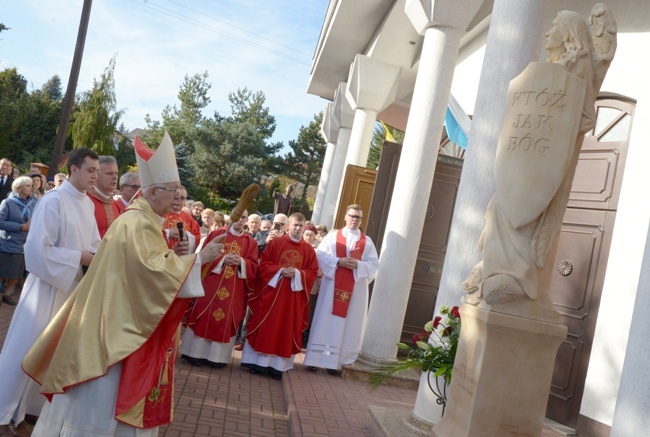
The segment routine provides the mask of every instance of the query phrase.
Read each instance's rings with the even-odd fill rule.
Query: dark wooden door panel
[[[413,334],[421,332],[423,325],[431,319],[435,306],[449,234],[462,166],[463,159],[439,154],[426,213],[424,228],[421,238],[401,337],[402,341],[410,342]],[[390,207],[402,145],[384,141],[380,159],[367,225],[367,235],[372,238],[379,253],[382,245],[386,221]]]
[[[578,421],[602,290],[620,190],[627,154],[630,129],[634,112],[634,102],[621,96],[614,98],[600,98],[596,103],[597,118],[595,128],[585,137],[576,171],[555,259],[555,267],[550,288],[550,295],[568,330],[568,336],[558,350],[547,411],[547,417],[575,428]]]
[[[570,197],[568,204],[568,208],[579,208],[617,210],[620,190],[627,154],[630,130],[634,112],[634,104],[627,99],[602,98],[597,101],[596,106],[597,115],[595,128],[586,136],[582,146]]]
[[[583,150],[580,155],[568,206],[575,208],[591,206],[591,208],[606,209],[616,209],[618,201],[618,191],[614,189],[617,180],[616,172],[619,167],[621,156],[617,144],[607,144],[612,148],[596,150]]]
[[[401,148],[400,144],[385,141],[383,144],[375,185],[369,212],[365,221],[367,227],[366,234],[371,238],[374,243],[378,253],[380,253],[383,242],[385,227],[394,187],[395,179],[400,158]]]
[[[569,331],[567,338],[559,348],[556,360],[547,412],[548,417],[572,427],[576,426],[579,413],[598,311],[607,257],[611,240],[611,231],[613,227],[615,211],[567,209],[554,263],[554,270],[549,291],[550,296]]]
[[[412,282],[402,334],[402,341],[410,342],[413,334],[421,332],[424,325],[432,318],[438,293],[444,260],[447,248],[454,206],[457,195],[463,161],[459,159],[441,156],[437,163],[429,199]]]

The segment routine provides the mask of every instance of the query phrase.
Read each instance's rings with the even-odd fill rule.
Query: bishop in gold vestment
[[[179,256],[168,247],[162,233],[162,215],[170,209],[174,198],[180,196],[177,172],[157,171],[153,177],[141,176],[144,181],[150,179],[143,192],[109,228],[87,273],[64,306],[34,345],[23,362],[23,369],[42,386],[41,392],[52,402],[45,405],[33,435],[114,435],[157,435],[157,427],[173,421],[173,367],[178,343],[180,322],[190,299],[182,299],[204,294],[200,282],[200,263],[214,260],[223,246],[218,242],[207,246],[198,254]],[[156,152],[174,158],[169,145],[162,144]],[[145,158],[155,159],[156,155],[145,153]]]

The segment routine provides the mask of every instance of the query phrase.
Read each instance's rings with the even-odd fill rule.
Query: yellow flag
[[[395,142],[395,140],[391,133],[390,132],[386,124],[382,121],[380,121],[386,133],[385,138],[385,140],[392,142]]]

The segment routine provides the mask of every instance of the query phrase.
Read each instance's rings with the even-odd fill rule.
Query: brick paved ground
[[[235,352],[231,363],[223,369],[213,369],[206,367],[193,367],[179,360],[176,367],[175,397],[176,401],[175,422],[161,429],[160,435],[167,437],[212,436],[236,437],[243,436],[265,437],[270,436],[303,436],[307,437],[336,436],[371,436],[367,426],[369,417],[368,406],[375,405],[408,411],[412,410],[416,397],[416,390],[382,386],[371,393],[365,383],[347,380],[329,375],[323,371],[312,373],[306,371],[302,364],[302,356],[297,356],[294,370],[287,373],[281,382],[261,375],[252,375],[240,368],[240,352]],[[0,307],[0,346],[4,341],[14,308],[3,303]],[[556,437],[560,435],[545,429],[543,437]]]

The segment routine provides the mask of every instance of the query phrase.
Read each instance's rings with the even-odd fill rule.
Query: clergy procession
[[[240,368],[257,377],[281,380],[284,373],[293,369],[296,356],[300,354],[307,376],[321,368],[334,377],[359,355],[369,299],[368,286],[378,270],[378,255],[372,241],[359,229],[364,215],[360,205],[350,205],[345,216],[345,228],[328,232],[324,226],[311,223],[300,212],[293,212],[292,185],[282,194],[274,193],[276,214],[263,220],[261,214],[248,214],[260,186],[250,185],[224,220],[198,201],[189,206],[186,188],[181,185],[171,137],[167,133],[155,151],[135,137],[136,170],[119,175],[115,157],[98,155],[88,148],[76,148],[68,155],[63,182],[47,190],[40,200],[36,199],[32,177],[18,176],[11,160],[0,160],[0,183],[11,188],[0,204],[0,277],[3,282],[3,304],[15,307],[1,353],[0,435],[64,436],[123,435],[154,436],[174,419],[174,383],[176,363],[221,370],[233,363],[233,353],[241,353]]]

